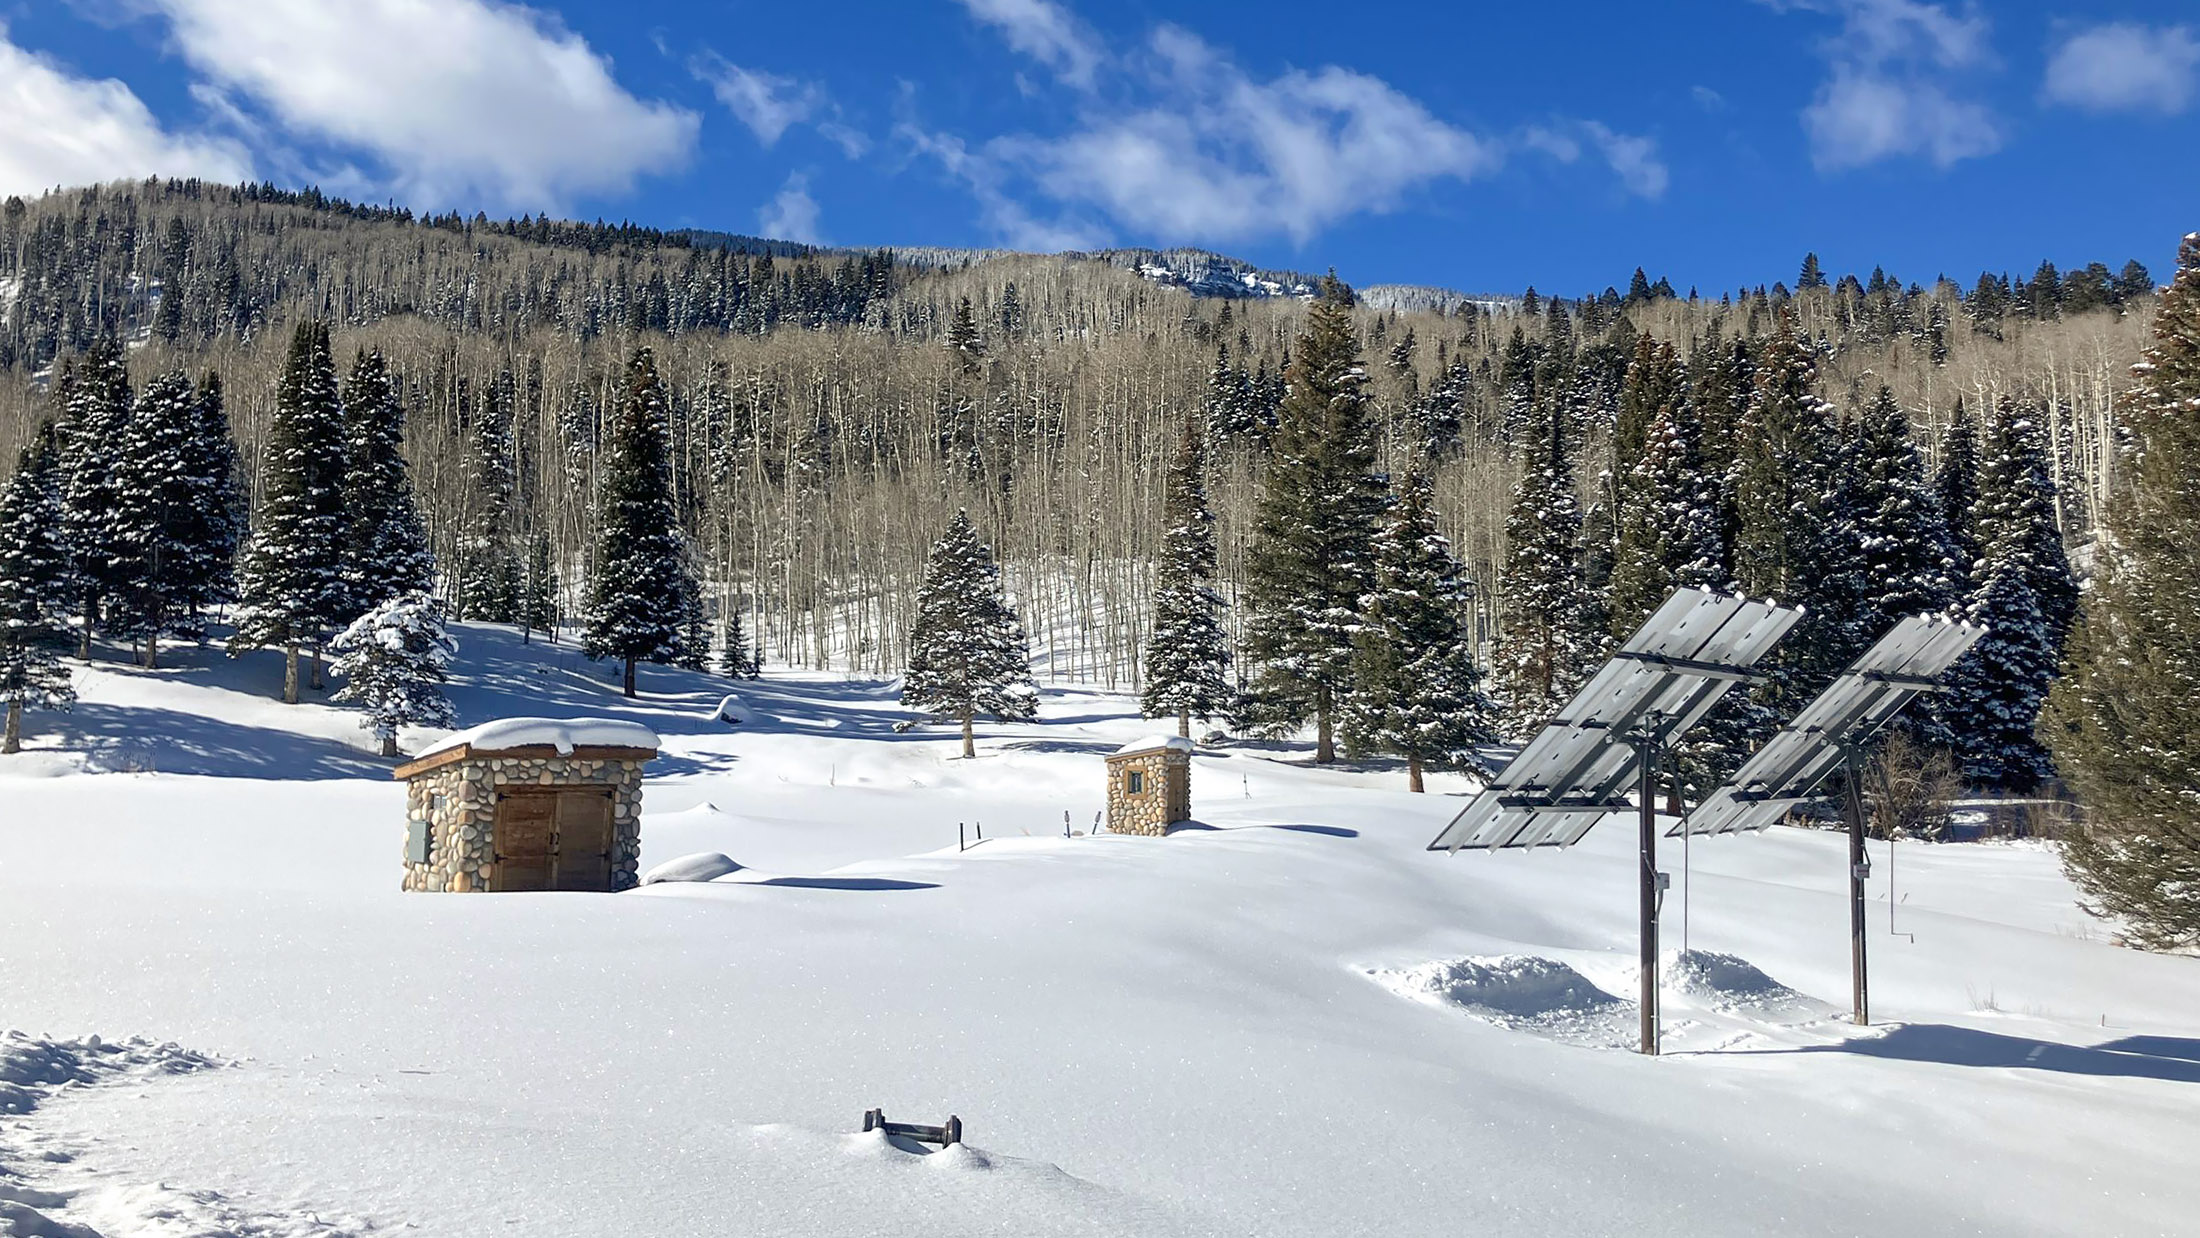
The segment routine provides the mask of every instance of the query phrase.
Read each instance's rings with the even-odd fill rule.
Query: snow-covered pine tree
[[[628,365],[626,397],[608,427],[609,439],[602,457],[598,547],[592,575],[582,648],[589,658],[613,657],[623,662],[622,692],[634,697],[637,662],[663,660],[678,651],[684,614],[676,603],[695,591],[670,489],[667,394],[657,372],[652,351],[638,348]]]
[[[1591,628],[1592,600],[1583,582],[1579,551],[1581,516],[1568,455],[1564,419],[1553,409],[1538,440],[1532,441],[1506,522],[1508,549],[1500,584],[1501,609],[1494,665],[1502,731],[1515,738],[1531,735],[1556,715],[1583,682],[1602,637]]]
[[[134,403],[120,348],[110,336],[94,342],[58,385],[63,418],[60,428],[63,525],[82,624],[79,633],[79,656],[89,662],[93,635],[100,629],[103,610],[119,588],[130,561],[120,514],[122,484],[116,447],[127,435]]]
[[[514,494],[511,419],[498,383],[487,384],[471,423],[464,461],[463,483],[466,488],[456,587],[456,614],[461,619],[503,623],[515,622],[520,570],[512,534],[512,507]]]
[[[1952,578],[1957,590],[1968,592],[1971,571],[1978,554],[1977,515],[1979,476],[1979,448],[1975,424],[1960,396],[1941,442],[1934,482],[1937,498],[1948,527],[1954,564]]]
[[[398,728],[407,725],[455,727],[456,715],[442,688],[457,647],[445,628],[439,603],[417,592],[387,599],[356,619],[330,642],[331,671],[345,681],[330,699],[362,706],[361,726],[379,737],[383,757],[400,756],[397,742]]]
[[[246,524],[246,504],[239,479],[236,447],[232,438],[219,374],[211,369],[201,378],[195,393],[195,424],[187,449],[188,472],[200,498],[183,514],[179,545],[190,566],[177,574],[177,604],[194,617],[192,625],[202,643],[205,638],[204,612],[235,597],[234,577],[239,540]]]
[[[184,596],[202,562],[187,541],[195,513],[214,499],[212,481],[192,475],[193,440],[199,431],[198,401],[189,378],[179,369],[158,376],[146,384],[120,441],[110,446],[114,452],[116,552],[110,627],[129,631],[141,647],[142,665],[156,669],[159,637],[170,634],[196,636],[195,611]]]
[[[1355,754],[1390,753],[1407,759],[1410,791],[1422,793],[1424,767],[1454,767],[1466,759],[1474,746],[1495,740],[1494,707],[1483,690],[1465,615],[1473,588],[1436,526],[1432,485],[1424,472],[1409,471],[1389,520],[1376,539],[1374,580],[1364,603],[1364,619],[1355,637],[1355,661],[1351,691],[1342,710],[1342,734],[1347,750]]]
[[[1859,613],[1865,588],[1842,440],[1830,404],[1818,395],[1815,350],[1795,335],[1792,316],[1784,310],[1757,360],[1756,387],[1736,435],[1733,485],[1737,527],[1732,550],[1736,581],[1747,594],[1804,606],[1804,615],[1763,667],[1772,679],[1759,696],[1780,716],[1791,716],[1862,650]]]
[[[2200,232],[2184,238],[2177,277],[2160,299],[2153,345],[2135,371],[2137,383],[2121,405],[2131,443],[2121,464],[2125,483],[2105,522],[2096,571],[2069,646],[2065,676],[2052,688],[2042,730],[2062,771],[2079,790],[2083,810],[2064,837],[2064,866],[2095,913],[2116,918],[2124,939],[2145,949],[2189,951],[2200,946],[2200,808],[2191,791],[2200,784],[2200,735],[2192,726],[2192,703],[2200,693],[2200,576],[2200,491],[2192,480],[2200,475]]]
[[[681,669],[706,672],[710,663],[712,633],[708,609],[699,584],[690,575],[688,592],[677,600],[680,617],[680,633],[676,648],[670,658],[671,664]]]
[[[729,600],[722,614],[718,669],[720,674],[729,679],[757,679],[760,675],[759,659],[748,638],[742,608]]]
[[[1731,576],[1719,502],[1720,488],[1704,469],[1698,419],[1679,406],[1676,392],[1645,429],[1643,451],[1622,488],[1628,495],[1611,580],[1609,632],[1620,641],[1633,634],[1675,589],[1687,587],[1721,590],[1729,588]]]
[[[1617,527],[1625,529],[1629,519],[1627,511],[1637,476],[1637,467],[1647,450],[1651,424],[1679,402],[1686,383],[1683,368],[1670,343],[1660,343],[1647,332],[1639,336],[1622,384],[1612,434],[1612,500]]]
[[[1440,460],[1457,451],[1461,445],[1466,411],[1472,398],[1474,380],[1472,366],[1463,358],[1443,366],[1437,379],[1423,396],[1412,404],[1410,411],[1415,438],[1413,445],[1414,454],[1427,460]]]
[[[60,657],[70,642],[66,615],[75,599],[65,541],[57,442],[50,424],[42,428],[35,443],[20,454],[15,471],[0,489],[0,703],[5,705],[4,732],[0,732],[0,755],[20,751],[23,717],[29,708],[65,708],[74,701],[73,685]]]
[[[971,304],[967,296],[959,299],[948,326],[946,346],[955,357],[959,370],[968,377],[982,373],[984,366],[985,342],[976,322]]]
[[[344,473],[344,422],[327,323],[316,320],[300,322],[294,332],[262,451],[260,502],[252,517],[250,537],[238,570],[239,607],[231,651],[280,645],[285,651],[284,702],[299,701],[298,659],[303,648],[312,647],[317,671],[320,643],[329,627],[340,621],[349,605],[344,570],[346,526],[342,489]]]
[[[1926,475],[1922,459],[1911,436],[1910,419],[1883,385],[1860,417],[1852,457],[1854,485],[1851,496],[1867,587],[1860,619],[1862,637],[1874,641],[1904,618],[1944,610],[1954,599],[1954,552],[1936,489]]]
[[[554,645],[557,640],[558,605],[558,579],[549,536],[538,530],[529,540],[515,618],[521,627],[524,644],[533,631],[543,631]]]
[[[2079,590],[2063,543],[2058,518],[2060,500],[2047,439],[2045,406],[2025,407],[2006,397],[1997,407],[1988,438],[1989,454],[1981,461],[1979,522],[1982,547],[1987,538],[1986,525],[2000,520],[2005,535],[2015,538],[2028,568],[2030,581],[2048,627],[2054,661],[2058,663],[2078,608]]]
[[[1538,349],[1527,340],[1523,326],[1516,322],[1511,335],[1501,355],[1498,373],[1499,393],[1499,436],[1504,443],[1520,443],[1539,435],[1537,406],[1538,384]],[[1535,311],[1524,308],[1523,315],[1532,315]]]
[[[409,471],[402,451],[405,416],[399,385],[379,351],[359,351],[343,389],[346,437],[345,506],[350,518],[344,570],[350,611],[361,615],[391,598],[430,591],[434,586],[435,562],[415,501]]]
[[[1386,501],[1385,480],[1374,473],[1376,452],[1367,380],[1351,318],[1352,292],[1331,275],[1308,312],[1306,333],[1300,337],[1257,501],[1248,575],[1244,648],[1253,666],[1252,688],[1260,716],[1279,728],[1316,721],[1318,762],[1334,762],[1335,713],[1349,687],[1353,640],[1360,599],[1372,580],[1373,539]]]
[[[966,513],[959,511],[930,553],[910,633],[910,657],[901,695],[902,704],[961,722],[963,757],[975,757],[973,719],[980,715],[1027,722],[1037,716],[1038,692],[1030,672],[1028,642],[1016,613],[1002,594],[999,570],[990,549],[979,538]]]
[[[2053,774],[2053,759],[2036,732],[2040,711],[2057,673],[2077,592],[2055,524],[2056,494],[2040,429],[2013,400],[2002,401],[1990,429],[1990,450],[1981,468],[1978,531],[1980,550],[1966,609],[1969,620],[1987,626],[1987,633],[1949,675],[1949,691],[1939,704],[1966,776],[1975,783],[2021,793],[2031,791]]]
[[[1187,417],[1177,453],[1167,478],[1163,511],[1165,530],[1156,575],[1153,630],[1146,646],[1142,713],[1149,718],[1176,717],[1180,736],[1190,736],[1190,719],[1223,717],[1233,706],[1235,694],[1227,673],[1230,654],[1220,615],[1225,602],[1211,586],[1217,563],[1213,516],[1206,499],[1204,438],[1199,418]]]

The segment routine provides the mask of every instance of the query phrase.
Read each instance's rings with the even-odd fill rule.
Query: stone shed
[[[1165,835],[1170,826],[1191,820],[1189,780],[1193,742],[1179,736],[1157,736],[1130,743],[1106,758],[1108,770],[1107,818],[1110,832],[1156,836]]]
[[[404,891],[459,892],[560,890],[610,892],[637,886],[642,767],[658,754],[658,736],[638,724],[616,720],[515,718],[489,723],[446,739],[394,771],[408,785]]]

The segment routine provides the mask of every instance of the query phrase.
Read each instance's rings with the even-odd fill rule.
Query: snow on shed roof
[[[1194,750],[1195,746],[1192,740],[1184,737],[1171,735],[1155,735],[1139,739],[1127,744],[1116,750],[1116,755],[1137,753],[1166,748],[1189,752]]]
[[[601,718],[554,719],[521,717],[495,720],[456,734],[420,751],[416,760],[466,747],[487,752],[534,746],[550,746],[562,755],[570,755],[576,747],[602,747],[658,749],[660,738],[646,726],[627,721]]]

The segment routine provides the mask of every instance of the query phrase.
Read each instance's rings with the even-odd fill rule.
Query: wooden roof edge
[[[392,772],[394,780],[406,780],[460,761],[483,759],[516,759],[623,760],[646,762],[659,756],[660,749],[617,746],[576,746],[569,752],[561,752],[553,745],[543,744],[494,749],[478,749],[465,744],[398,765]]]

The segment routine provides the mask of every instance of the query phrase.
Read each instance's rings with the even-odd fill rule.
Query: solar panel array
[[[1920,616],[1902,620],[1746,762],[1730,784],[1708,795],[1682,824],[1667,834],[1715,835],[1765,829],[1811,798],[1813,790],[1842,761],[1844,747],[1868,740],[1918,694],[1935,689],[1941,676],[1985,634],[1985,628],[1939,616]]]
[[[1700,720],[1732,684],[1751,678],[1749,670],[1800,618],[1801,610],[1695,589],[1677,590],[1575,697],[1430,844],[1430,851],[1571,846],[1608,814],[1630,807],[1621,796],[1640,768],[1634,737],[1666,744]]]

